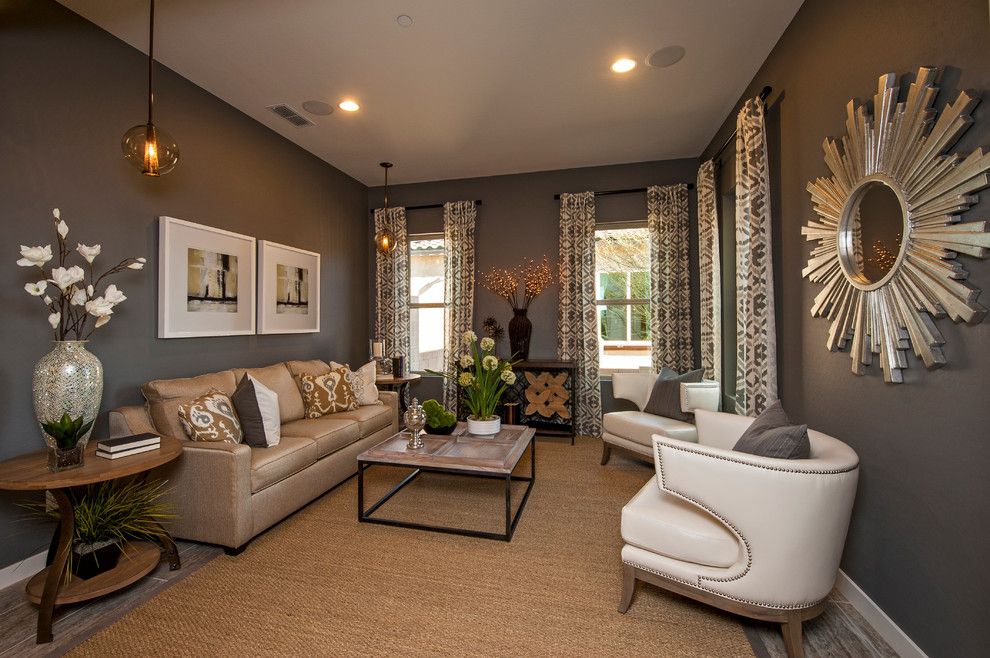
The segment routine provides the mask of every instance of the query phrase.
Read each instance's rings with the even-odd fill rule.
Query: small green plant
[[[73,420],[68,413],[64,413],[61,419],[41,424],[43,429],[55,442],[57,447],[62,450],[72,450],[93,425],[93,421],[85,422],[83,415]]]
[[[426,415],[426,422],[429,427],[439,429],[449,427],[457,422],[456,415],[448,411],[435,399],[430,399],[423,402],[423,408]]]

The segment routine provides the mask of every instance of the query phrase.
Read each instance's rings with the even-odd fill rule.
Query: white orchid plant
[[[127,258],[97,277],[94,272],[94,260],[101,254],[101,245],[77,244],[75,251],[86,263],[86,267],[71,265],[67,262],[72,253],[66,240],[69,230],[65,221],[61,219],[59,208],[54,208],[53,214],[58,253],[56,266],[47,271],[45,266],[55,258],[51,244],[31,247],[21,245],[18,266],[37,268],[41,273],[40,280],[24,285],[25,292],[43,301],[49,312],[48,321],[51,326],[55,340],[87,340],[94,330],[109,322],[113,309],[127,298],[115,284],[109,284],[97,295],[98,290],[106,278],[126,270],[142,270],[146,262],[146,258]]]
[[[479,340],[475,332],[468,330],[461,336],[466,351],[456,359],[458,373],[456,379],[462,390],[464,403],[476,420],[487,420],[495,416],[495,412],[507,387],[515,384],[517,376],[512,369],[514,362],[500,359],[494,353],[496,343],[491,337],[485,337]],[[427,372],[447,378],[454,378],[451,374],[432,371]]]

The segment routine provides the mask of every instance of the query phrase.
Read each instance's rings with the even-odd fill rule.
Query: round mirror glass
[[[876,284],[884,279],[897,263],[902,244],[904,221],[902,206],[898,197],[891,187],[880,181],[870,181],[855,195],[839,241],[843,265],[852,278],[864,285]]]

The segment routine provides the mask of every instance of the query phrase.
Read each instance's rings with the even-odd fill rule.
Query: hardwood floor
[[[175,582],[193,573],[222,552],[221,548],[187,542],[177,542],[182,562],[182,570],[172,572],[164,562],[148,577],[114,595],[78,605],[66,606],[57,610],[54,627],[55,639],[51,644],[35,645],[37,608],[24,599],[23,581],[0,591],[0,657],[60,655],[114,622],[125,612],[153,597]],[[838,592],[833,592],[823,615],[804,624],[804,641],[806,657],[861,658],[867,657],[896,658],[896,654],[876,632]],[[744,628],[758,658],[787,658],[779,626],[743,619]]]

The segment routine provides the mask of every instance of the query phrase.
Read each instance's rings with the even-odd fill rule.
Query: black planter
[[[527,309],[521,309],[513,308],[514,315],[508,325],[508,329],[512,359],[528,360],[532,330],[532,324],[527,315]]]
[[[426,432],[431,435],[450,435],[456,428],[457,424],[456,422],[444,428],[435,428],[431,426],[427,425]]]
[[[87,545],[77,545],[73,547],[72,566],[71,570],[74,575],[82,579],[87,579],[116,567],[122,552],[121,545],[112,542],[94,549]]]

